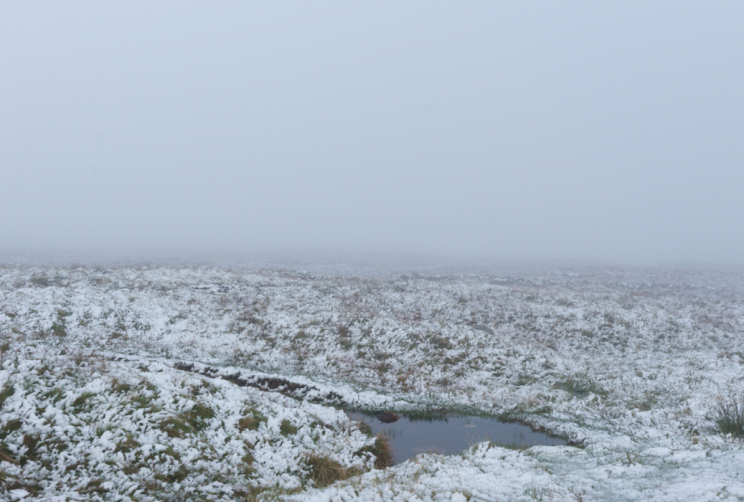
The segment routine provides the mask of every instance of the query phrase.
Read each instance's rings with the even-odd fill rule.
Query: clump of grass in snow
[[[0,431],[0,440],[2,440],[12,433],[21,428],[22,424],[22,419],[13,419],[8,421],[4,427]]]
[[[740,438],[744,437],[744,399],[737,399],[735,398],[727,402],[723,401],[718,404],[714,411],[714,420],[718,426],[719,431],[725,435],[730,434],[735,437]]]
[[[244,430],[257,430],[261,422],[266,419],[259,413],[252,409],[250,416],[243,417],[238,420],[238,428],[241,432]]]
[[[516,440],[509,442],[502,442],[497,440],[493,440],[489,441],[489,447],[493,447],[495,446],[507,449],[518,451],[524,451],[530,447],[525,440],[523,436],[520,440]]]
[[[135,440],[134,436],[129,432],[124,440],[120,441],[116,446],[114,452],[130,453],[143,445]]]
[[[6,382],[6,383],[3,387],[2,391],[0,391],[0,409],[2,408],[6,400],[14,394],[15,390],[14,386],[10,382]]]
[[[76,411],[80,411],[85,407],[87,402],[90,398],[95,396],[95,394],[91,392],[84,392],[77,398],[72,402],[72,406]]]
[[[17,464],[17,461],[13,458],[12,453],[5,442],[0,442],[0,461],[8,462],[13,464]]]
[[[190,411],[174,416],[169,417],[159,422],[160,427],[169,437],[182,438],[186,435],[199,431],[207,427],[210,419],[214,418],[215,414],[213,409],[204,404],[198,402]]]
[[[190,411],[184,414],[184,418],[188,421],[193,428],[197,430],[203,430],[208,424],[208,420],[214,418],[215,414],[214,410],[205,404],[201,403],[197,403]]]
[[[132,387],[128,383],[119,381],[117,378],[113,378],[112,381],[111,388],[112,392],[119,394],[120,393],[126,393],[130,391]]]
[[[346,479],[348,475],[346,471],[338,462],[327,457],[312,454],[307,457],[306,464],[310,469],[310,479],[312,479],[316,487],[323,488],[339,480]]]
[[[298,430],[296,426],[292,425],[288,420],[284,419],[280,425],[280,432],[283,436],[287,436],[296,434]]]
[[[393,455],[389,437],[383,433],[378,433],[375,437],[375,441],[372,445],[366,446],[355,453],[357,455],[361,455],[367,452],[372,453],[375,458],[375,468],[382,469],[389,467],[396,461]]]
[[[194,430],[186,421],[179,417],[171,416],[159,422],[160,427],[170,438],[182,438],[186,435],[194,432]]]

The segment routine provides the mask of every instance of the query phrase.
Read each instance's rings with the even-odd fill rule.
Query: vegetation
[[[720,432],[725,435],[731,435],[738,438],[744,437],[744,399],[734,398],[728,401],[721,401],[714,410],[714,419]]]
[[[374,454],[375,460],[375,469],[383,469],[395,464],[395,459],[392,453],[392,449],[389,436],[379,432],[375,437],[375,442],[371,445],[364,447],[357,452],[357,456],[367,452]]]
[[[310,478],[314,483],[316,487],[323,488],[337,481],[348,478],[348,473],[338,462],[327,457],[315,454],[311,454],[307,458],[305,462],[310,472]]]

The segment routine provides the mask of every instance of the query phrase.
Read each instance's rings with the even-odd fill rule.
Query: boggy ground
[[[303,500],[681,500],[707,500],[744,497],[744,451],[741,440],[721,434],[715,420],[716,405],[744,394],[744,292],[741,272],[596,269],[535,270],[466,275],[424,274],[345,275],[300,273],[289,270],[230,270],[219,268],[50,268],[6,267],[0,270],[0,334],[3,350],[0,382],[9,393],[0,412],[3,447],[0,484],[9,496],[63,496],[68,489],[100,498],[146,499],[161,476],[176,476],[180,492],[153,491],[155,499],[179,496],[231,499],[257,496]],[[373,442],[323,399],[331,394],[350,407],[407,411],[438,407],[488,414],[521,421],[584,445],[513,450],[484,442],[459,456],[426,455],[386,470],[374,469]],[[218,379],[207,379],[217,391],[211,415],[172,438],[181,425],[166,419],[184,420],[201,401],[176,394],[204,378],[177,369],[177,364],[217,366],[226,376],[245,372],[244,379],[290,381],[316,390],[291,398]],[[94,456],[98,463],[64,464],[61,453],[48,458],[41,453],[67,429],[86,452],[109,436],[92,431],[99,418],[74,418],[75,400],[89,391],[91,406],[118,431]],[[268,429],[260,441],[233,424],[250,417],[230,404],[233,392],[253,410],[275,401],[287,409],[302,408],[289,424],[305,431],[295,440],[282,432],[283,410],[262,408]],[[113,389],[113,378],[140,386],[168,399],[139,410]],[[118,446],[135,430],[119,425],[128,414],[138,417],[136,437],[144,464],[120,467],[130,454]],[[347,479],[321,489],[312,477],[318,458],[332,459]],[[147,460],[163,454],[155,444],[177,451],[180,457],[166,473]],[[87,358],[105,361],[104,369],[70,370]],[[59,408],[53,401],[51,381],[66,389]],[[70,415],[61,426],[50,417]],[[319,448],[312,438],[326,438]]]

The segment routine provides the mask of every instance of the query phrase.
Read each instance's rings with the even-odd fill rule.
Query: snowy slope
[[[707,500],[744,497],[742,442],[719,434],[711,415],[718,401],[744,394],[744,282],[740,274],[705,271],[581,269],[515,271],[496,274],[363,275],[313,274],[282,270],[231,270],[216,268],[35,268],[10,266],[0,269],[0,334],[8,345],[0,382],[13,381],[16,391],[2,408],[2,426],[20,416],[25,426],[43,427],[43,406],[62,418],[75,397],[88,389],[96,394],[89,420],[127,416],[127,397],[109,391],[114,378],[134,384],[145,377],[164,397],[156,406],[175,417],[197,402],[175,381],[208,382],[217,389],[210,406],[225,425],[195,432],[193,443],[208,445],[203,478],[191,474],[183,481],[212,487],[228,499],[246,486],[266,487],[278,480],[284,492],[265,496],[288,496],[300,500],[463,500],[551,500]],[[424,456],[383,471],[371,469],[372,457],[353,455],[372,440],[361,433],[347,445],[353,426],[331,404],[372,409],[438,407],[500,415],[583,443],[584,447],[536,447],[520,452],[482,443],[459,457]],[[292,442],[270,454],[253,451],[254,469],[246,479],[230,478],[237,466],[223,461],[245,454],[233,442],[259,440],[248,436],[215,446],[229,437],[250,434],[229,429],[241,416],[235,399],[252,402],[267,418],[267,427],[290,416],[300,428],[313,422],[348,424],[311,447]],[[69,396],[51,407],[40,391],[22,393],[23,381],[46,364],[56,376],[83,354],[107,361],[105,370],[90,370],[87,379],[57,376]],[[298,400],[175,369],[178,362],[204,363],[226,375],[283,378],[315,390]],[[302,457],[315,449],[350,469],[368,472],[321,490],[312,487]],[[113,449],[134,428],[144,431],[163,418],[143,416],[138,423],[118,426],[120,436],[108,440]],[[74,432],[92,453],[105,434]],[[54,493],[79,489],[79,481],[58,481]],[[9,448],[23,448],[21,432],[15,431],[5,440]],[[4,462],[3,471],[17,477],[25,466]],[[141,483],[128,474],[115,491]],[[149,446],[162,439],[135,436],[136,443]],[[55,474],[37,474],[37,479],[63,479],[59,466]],[[270,442],[282,434],[273,429],[261,441]],[[333,391],[338,398],[336,404],[320,399]],[[106,465],[107,453],[94,453]],[[40,374],[33,385],[46,386]]]

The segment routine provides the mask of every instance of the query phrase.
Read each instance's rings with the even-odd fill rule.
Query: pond
[[[381,432],[389,437],[396,464],[402,462],[424,452],[435,452],[448,455],[457,454],[475,444],[484,441],[491,441],[504,446],[517,448],[538,445],[566,445],[566,440],[535,431],[522,424],[502,422],[494,418],[473,416],[451,415],[432,420],[412,420],[404,416],[391,423],[384,423],[374,415],[368,415],[358,412],[347,412],[353,420],[362,420],[371,427],[373,435]],[[383,415],[383,419],[390,419]]]

